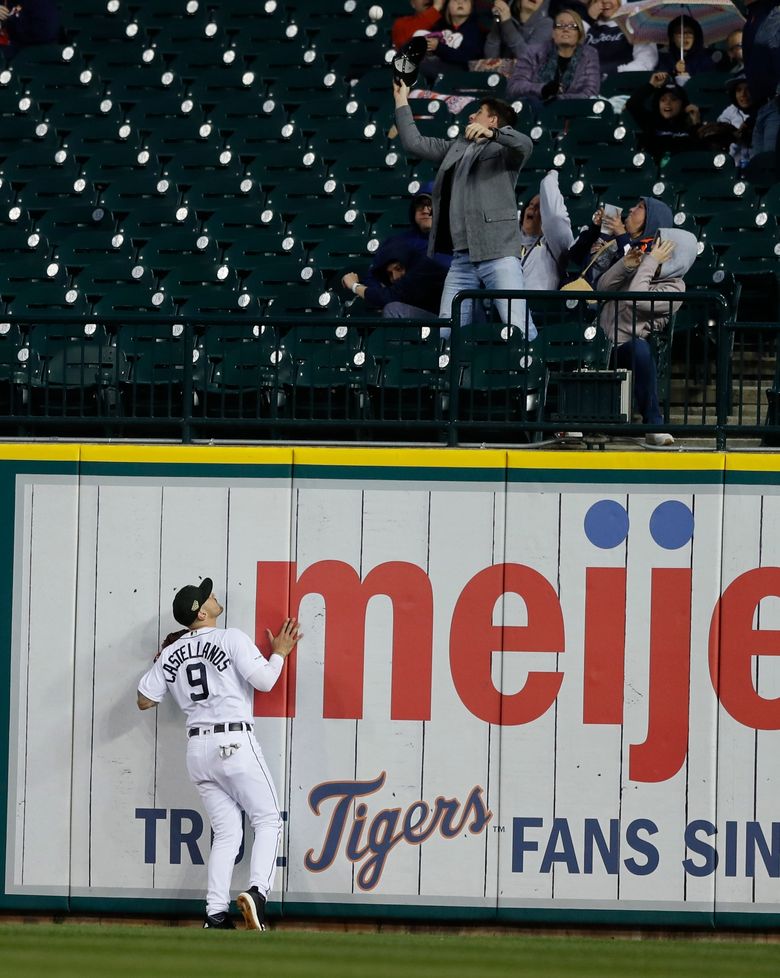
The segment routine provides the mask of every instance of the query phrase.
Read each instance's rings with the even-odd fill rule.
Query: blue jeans
[[[777,152],[778,136],[780,129],[780,109],[775,100],[771,100],[758,111],[753,131],[751,149],[752,155],[764,152]]]
[[[634,400],[644,423],[656,425],[663,422],[658,400],[656,363],[649,344],[645,339],[639,337],[619,344],[615,352],[615,366],[632,369]]]
[[[492,290],[521,290],[525,287],[520,259],[512,256],[472,263],[467,252],[457,251],[454,256],[444,284],[439,314],[440,318],[451,318],[453,299],[457,293],[464,290],[475,290],[483,287]],[[536,338],[537,332],[525,299],[513,299],[499,298],[493,300],[503,323],[509,322],[524,333],[531,342]],[[478,318],[474,311],[475,300],[465,300],[461,306],[460,325],[466,325]]]
[[[394,301],[385,305],[382,310],[382,314],[383,318],[398,318],[421,319],[433,320],[437,319],[436,314],[420,307],[399,301]]]

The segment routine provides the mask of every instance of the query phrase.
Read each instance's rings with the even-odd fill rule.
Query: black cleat
[[[235,924],[229,913],[225,911],[212,915],[206,914],[204,920],[203,929],[235,929]]]
[[[236,901],[245,921],[248,930],[264,931],[266,929],[265,912],[266,898],[260,894],[256,886],[252,886],[246,891],[239,894]]]

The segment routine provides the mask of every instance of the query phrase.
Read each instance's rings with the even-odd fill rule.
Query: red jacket
[[[391,34],[393,45],[397,50],[404,46],[414,35],[418,31],[430,31],[441,18],[441,12],[433,6],[421,13],[400,17],[394,21]]]

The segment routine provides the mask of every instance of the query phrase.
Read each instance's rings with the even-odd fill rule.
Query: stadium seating
[[[351,14],[339,0],[279,2],[276,7],[226,0],[217,7],[172,0],[106,6],[105,0],[76,0],[63,11],[68,43],[25,50],[0,72],[0,294],[4,306],[22,325],[1,344],[0,369],[12,376],[19,348],[28,350],[28,390],[64,389],[83,372],[89,392],[81,401],[59,397],[60,413],[123,411],[139,419],[145,409],[169,420],[185,409],[181,376],[189,357],[202,355],[195,400],[186,408],[259,419],[383,417],[409,422],[422,415],[441,419],[449,408],[444,390],[457,376],[461,406],[476,424],[539,418],[556,399],[549,378],[576,363],[604,367],[607,351],[586,316],[526,350],[516,338],[464,343],[453,366],[436,335],[407,327],[361,331],[346,321],[347,339],[331,338],[327,330],[344,312],[339,282],[345,269],[366,269],[381,239],[408,226],[408,196],[435,175],[435,164],[407,158],[394,138],[387,52],[390,17],[373,23],[360,3]],[[678,154],[659,167],[635,146],[635,124],[620,109],[620,97],[647,78],[642,74],[606,78],[599,98],[554,102],[537,113],[521,104],[518,125],[534,139],[534,152],[517,181],[518,202],[526,203],[547,171],[557,169],[576,233],[603,200],[627,206],[649,192],[672,205],[676,223],[699,236],[702,254],[689,279],[691,286],[719,288],[735,304],[735,323],[776,316],[779,186],[762,160],[738,175],[728,154]],[[423,98],[413,104],[421,131],[447,139],[462,131],[473,105],[452,114],[445,101]],[[495,72],[461,72],[430,83],[440,95],[502,96],[506,78]],[[106,323],[105,342],[45,332],[35,319],[75,311]],[[133,314],[179,315],[199,323],[192,348],[162,327],[158,338],[129,321]],[[692,77],[687,94],[707,112],[726,105],[722,73]],[[676,321],[675,344],[688,334],[712,343],[701,316],[682,309]],[[206,328],[211,318],[225,334]]]

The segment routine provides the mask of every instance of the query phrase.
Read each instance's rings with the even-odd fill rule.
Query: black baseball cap
[[[182,625],[187,626],[193,623],[201,607],[211,594],[213,590],[213,582],[211,578],[206,578],[198,585],[187,585],[181,588],[176,594],[173,601],[172,609],[175,620]]]

